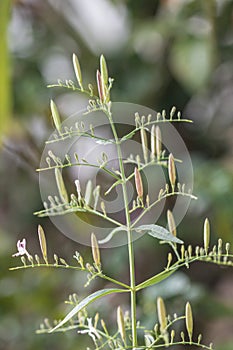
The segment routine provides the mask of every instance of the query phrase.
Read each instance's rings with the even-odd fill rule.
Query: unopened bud
[[[90,180],[88,180],[85,191],[85,197],[84,195],[86,205],[88,205],[89,206],[91,202],[92,198],[92,192],[93,188],[92,181]]]

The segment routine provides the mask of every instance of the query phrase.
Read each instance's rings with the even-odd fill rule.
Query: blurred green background
[[[25,350],[50,349],[63,350],[84,349],[89,342],[75,332],[56,335],[36,335],[35,331],[44,317],[61,317],[67,309],[62,302],[73,291],[83,296],[83,277],[70,271],[34,270],[9,272],[8,268],[18,263],[11,256],[16,250],[16,239],[27,238],[30,251],[39,252],[36,232],[39,220],[31,214],[41,207],[37,169],[46,138],[53,129],[49,108],[49,98],[54,97],[63,115],[69,115],[86,104],[84,99],[66,90],[47,90],[46,85],[59,79],[75,79],[70,59],[73,52],[78,54],[85,72],[85,82],[94,81],[98,57],[103,52],[108,61],[110,75],[115,78],[113,100],[137,103],[158,110],[169,109],[174,105],[194,121],[194,125],[179,125],[179,130],[192,156],[194,171],[194,192],[200,198],[191,207],[179,228],[180,236],[191,242],[201,244],[203,220],[207,215],[211,220],[214,241],[219,236],[233,244],[233,161],[233,1],[229,0],[60,0],[0,0],[0,123],[1,139],[0,174],[0,350]],[[193,302],[196,323],[195,333],[202,331],[206,342],[213,340],[217,350],[233,350],[233,275],[231,269],[220,268],[199,263],[191,267],[189,271],[182,271],[172,279],[139,295],[138,314],[146,325],[152,326],[156,318],[155,300],[158,294],[164,295],[169,311],[181,313],[187,298]],[[141,280],[163,267],[165,249],[156,244],[152,245],[150,239],[136,241],[137,261],[137,279]],[[56,230],[49,220],[43,219],[41,223],[46,231],[51,257],[54,251],[68,260],[77,249],[87,258],[90,250],[70,240]],[[126,250],[119,248],[103,252],[108,272],[127,280],[128,276]],[[98,304],[97,309],[114,323],[113,309],[120,303],[128,302],[117,298],[110,306]],[[102,284],[91,284],[88,289],[93,290]]]

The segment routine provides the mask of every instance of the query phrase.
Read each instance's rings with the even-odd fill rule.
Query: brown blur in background
[[[194,120],[194,125],[179,125],[179,130],[191,154],[194,170],[194,192],[199,198],[191,207],[178,229],[180,237],[195,244],[201,244],[203,221],[207,215],[211,221],[213,243],[219,236],[233,244],[233,13],[233,0],[14,0],[0,0],[0,119],[1,147],[0,152],[0,350],[29,350],[50,349],[63,350],[84,349],[91,342],[74,331],[66,334],[36,335],[35,331],[44,317],[62,317],[67,308],[63,303],[70,293],[77,292],[81,298],[87,290],[83,292],[83,276],[69,271],[34,269],[9,273],[8,268],[21,263],[10,256],[15,253],[17,240],[26,237],[30,251],[38,254],[37,226],[40,222],[46,231],[50,256],[55,252],[70,261],[75,250],[79,250],[87,259],[89,255],[89,249],[71,241],[59,232],[48,219],[39,220],[31,214],[42,207],[39,190],[38,175],[35,170],[39,164],[45,141],[53,129],[49,108],[49,98],[54,98],[63,116],[68,115],[86,106],[83,97],[64,89],[56,90],[47,89],[46,85],[61,79],[74,79],[71,59],[73,51],[79,56],[85,75],[85,82],[94,81],[99,55],[103,52],[108,62],[110,76],[115,78],[112,100],[141,104],[156,110],[169,109],[174,105],[186,116]],[[233,350],[233,275],[232,270],[199,263],[176,274],[173,278],[138,295],[138,315],[148,327],[152,327],[156,320],[155,300],[158,295],[163,295],[170,312],[182,313],[185,302],[189,299],[193,305],[195,321],[195,333],[204,332],[204,342],[214,341],[217,350]],[[141,281],[164,266],[166,248],[145,238],[136,242],[137,268],[137,279]],[[126,249],[119,248],[103,252],[106,271],[127,280],[128,275]],[[113,310],[128,300],[114,299],[110,305],[98,304],[97,308],[109,321],[110,327],[116,327]],[[97,282],[88,287],[89,292],[103,285]]]

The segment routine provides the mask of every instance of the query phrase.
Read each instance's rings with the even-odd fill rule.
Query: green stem
[[[136,311],[136,298],[135,267],[134,254],[132,234],[130,214],[128,206],[128,199],[126,183],[127,181],[125,174],[120,143],[112,117],[109,111],[108,116],[109,120],[112,130],[116,143],[117,150],[120,170],[122,179],[122,187],[125,209],[126,223],[127,229],[128,251],[129,258],[130,276],[130,285],[131,289],[130,293],[131,299],[131,316],[132,338],[132,344],[133,348],[137,347],[137,327],[136,322],[137,318]]]

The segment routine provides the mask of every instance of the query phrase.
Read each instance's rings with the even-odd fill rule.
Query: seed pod
[[[161,131],[159,127],[157,125],[155,129],[156,141],[156,149],[157,159],[159,160],[160,158],[162,147],[161,148],[162,144],[162,140]]]
[[[138,168],[135,167],[134,174],[135,178],[135,182],[137,194],[139,198],[142,198],[143,196],[143,186],[140,172],[139,172]]]
[[[122,310],[120,306],[118,306],[117,311],[117,319],[118,329],[121,336],[122,340],[124,343],[125,345],[126,341],[126,334],[125,327],[124,318]]]
[[[189,302],[186,303],[185,315],[186,327],[188,334],[190,342],[190,343],[192,342],[193,326],[193,319],[191,306]]]
[[[101,265],[100,260],[100,253],[98,243],[96,237],[94,233],[92,233],[91,236],[91,241],[92,253],[93,259],[96,265],[96,266],[100,266]]]
[[[92,195],[93,185],[91,180],[88,180],[85,191],[85,197],[84,195],[86,205],[88,205],[89,206],[91,202],[92,198]]]
[[[75,181],[76,190],[78,195],[78,199],[80,202],[81,198],[81,189],[80,182],[78,179],[76,180]]]
[[[148,149],[147,134],[144,128],[141,128],[140,132],[142,145],[143,154],[145,162],[146,164],[148,161]]]
[[[58,111],[57,107],[53,100],[51,100],[50,103],[50,107],[54,123],[55,127],[57,130],[60,135],[61,133],[61,122],[60,115]]]
[[[173,214],[172,213],[169,209],[167,212],[167,218],[169,231],[176,237],[177,234],[176,230],[176,226]]]
[[[82,90],[83,90],[82,77],[82,75],[79,61],[77,55],[73,54],[73,65],[76,77],[79,85],[81,89]]]
[[[204,247],[206,254],[208,253],[210,238],[210,224],[208,218],[206,218],[204,224]]]
[[[106,87],[108,84],[108,70],[105,58],[103,55],[101,55],[100,60],[100,68],[102,81],[105,85]]]
[[[154,160],[156,155],[156,132],[155,125],[153,125],[151,129],[151,156],[152,160]]]
[[[38,225],[38,234],[40,246],[43,257],[44,260],[46,264],[48,264],[47,253],[47,247],[45,234],[43,229],[41,225]]]
[[[101,75],[99,70],[97,70],[96,76],[98,91],[99,97],[101,102],[105,101],[104,100],[104,96],[103,87]]]
[[[176,172],[174,158],[172,154],[169,155],[168,165],[169,179],[173,190],[174,192],[174,188],[176,180]]]
[[[158,317],[160,325],[160,330],[163,334],[166,329],[167,325],[166,310],[164,302],[162,298],[160,297],[158,297],[157,300],[157,307]]]
[[[68,200],[68,196],[63,179],[61,172],[58,168],[55,168],[55,174],[56,182],[59,193],[61,199],[64,203],[68,203],[69,199]]]

